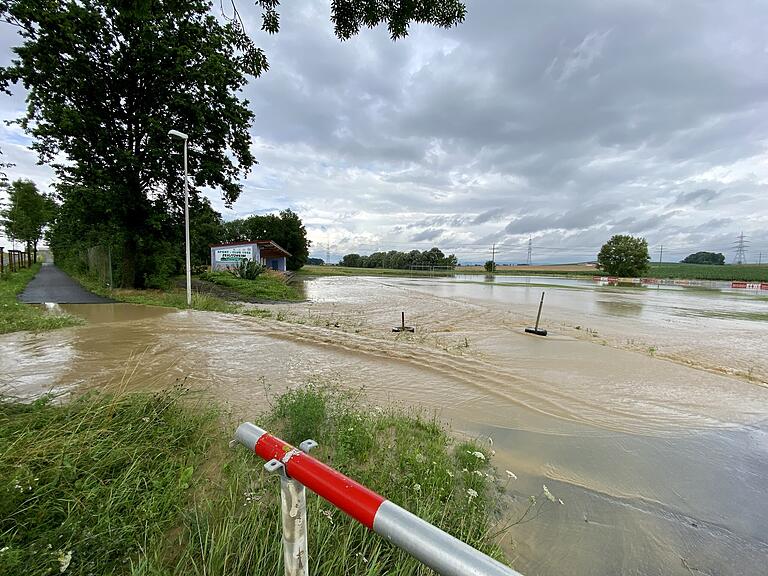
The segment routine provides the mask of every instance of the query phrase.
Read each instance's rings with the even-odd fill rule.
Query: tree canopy
[[[244,219],[233,220],[224,224],[223,242],[232,242],[266,240],[272,240],[292,254],[287,259],[286,266],[288,270],[298,270],[308,261],[310,242],[307,238],[305,228],[299,216],[289,208],[277,214],[259,215],[254,215]]]
[[[725,256],[721,253],[717,253],[702,251],[691,254],[681,261],[682,263],[714,265],[725,265]]]
[[[7,236],[18,241],[26,243],[28,252],[36,259],[37,255],[37,244],[42,239],[44,228],[53,220],[56,213],[56,204],[49,195],[41,194],[34,182],[27,180],[16,180],[7,187],[8,197],[8,207],[0,212],[0,220]]]
[[[34,139],[33,147],[42,162],[52,162],[61,180],[58,192],[64,214],[75,219],[53,229],[54,234],[68,234],[53,241],[56,250],[80,250],[85,241],[111,245],[114,260],[122,262],[120,278],[123,285],[143,285],[182,259],[183,247],[178,230],[183,220],[183,182],[180,144],[169,141],[168,130],[176,129],[188,134],[192,204],[204,207],[200,190],[205,187],[217,189],[228,206],[237,200],[242,191],[241,180],[256,162],[251,152],[249,130],[254,116],[241,92],[246,83],[269,68],[266,56],[247,34],[234,2],[232,15],[214,7],[210,0],[142,0],[127,3],[120,0],[0,0],[0,18],[16,26],[22,39],[11,64],[0,69],[0,89],[10,94],[13,83],[21,83],[28,91],[26,114],[17,121]],[[456,0],[332,0],[331,16],[338,38],[348,39],[362,28],[386,23],[393,39],[407,36],[410,21],[449,27],[464,20],[465,6]],[[279,31],[278,0],[258,0],[254,3],[262,10],[262,29],[270,34]],[[157,267],[158,259],[169,263]]]
[[[648,270],[650,258],[646,239],[627,235],[615,235],[602,246],[597,259],[599,267],[606,273],[613,276],[626,277],[638,277]]]

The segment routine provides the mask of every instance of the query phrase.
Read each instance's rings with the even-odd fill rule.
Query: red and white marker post
[[[306,576],[308,572],[305,491],[305,486],[362,524],[388,540],[443,576],[520,576],[519,573],[432,525],[323,463],[311,457],[308,452],[318,444],[312,440],[301,442],[299,450],[248,421],[237,428],[234,439],[267,461],[264,469],[281,472],[281,503],[283,523],[283,550],[286,576]]]

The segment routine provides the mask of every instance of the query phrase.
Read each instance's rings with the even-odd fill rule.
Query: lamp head
[[[168,136],[178,138],[183,140],[187,140],[188,138],[187,134],[181,132],[173,129],[168,131]]]

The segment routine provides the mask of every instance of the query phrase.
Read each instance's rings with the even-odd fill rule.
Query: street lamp
[[[189,208],[188,182],[187,171],[187,156],[188,138],[187,134],[172,129],[167,133],[171,137],[183,140],[184,146],[184,188],[185,210],[185,231],[186,253],[186,280],[187,302],[188,307],[192,306],[191,287],[191,268],[190,245]]]

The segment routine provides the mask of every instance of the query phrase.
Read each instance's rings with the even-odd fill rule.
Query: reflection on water
[[[0,372],[27,395],[65,386],[136,388],[165,387],[182,378],[230,405],[238,416],[254,420],[271,395],[315,377],[364,388],[371,402],[432,409],[459,431],[474,436],[493,437],[498,469],[515,471],[519,479],[510,485],[516,498],[505,501],[510,517],[520,513],[528,495],[538,493],[543,483],[565,501],[536,520],[514,528],[504,542],[518,569],[527,574],[761,574],[768,552],[765,529],[768,512],[763,485],[768,469],[768,389],[638,353],[602,346],[602,339],[618,332],[638,336],[662,330],[694,347],[706,339],[720,352],[730,347],[737,362],[742,348],[766,335],[758,322],[695,319],[695,328],[680,321],[679,311],[705,305],[722,310],[749,308],[753,303],[677,291],[631,291],[574,286],[548,287],[543,320],[554,337],[538,338],[522,335],[521,328],[535,313],[542,287],[480,282],[466,283],[440,279],[320,278],[305,282],[311,302],[273,307],[296,321],[289,323],[230,315],[127,305],[66,305],[65,311],[87,318],[86,326],[38,334],[11,334],[0,337]],[[398,336],[389,332],[403,309],[418,329],[415,335]],[[743,332],[738,346],[727,342],[734,329]],[[587,327],[597,332],[588,343],[580,338]],[[764,369],[764,355],[752,359]],[[700,336],[702,326],[713,333]],[[569,329],[566,321],[583,326]]]

